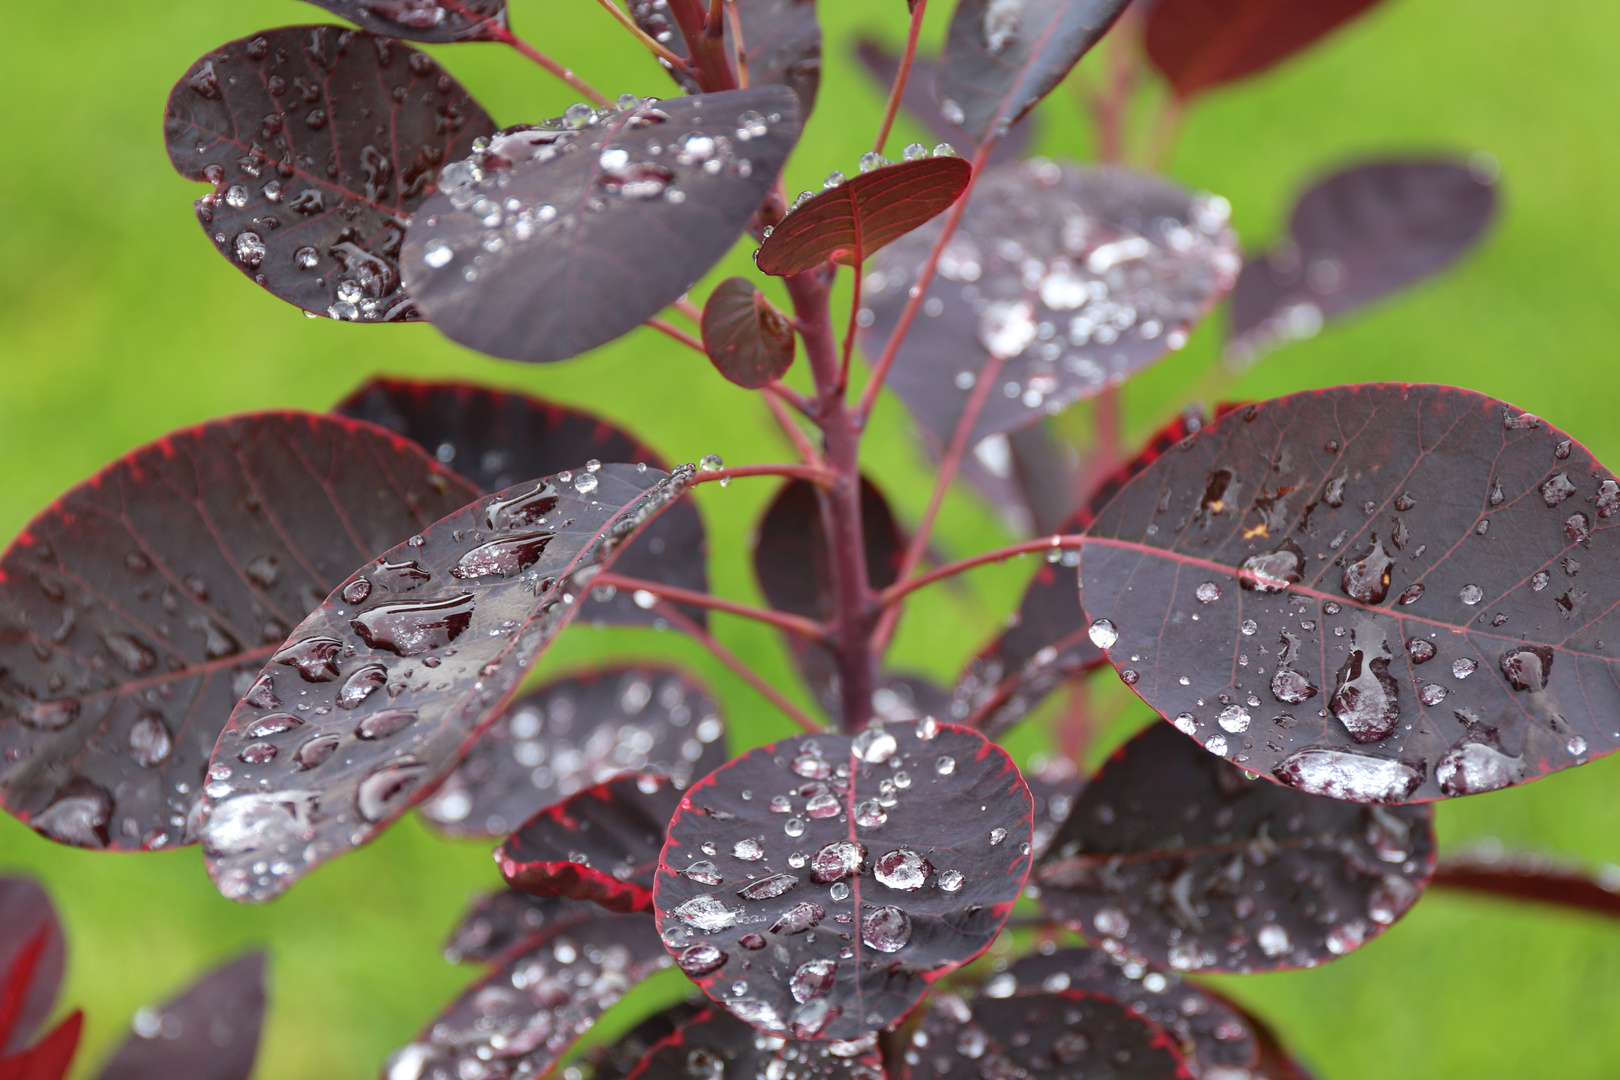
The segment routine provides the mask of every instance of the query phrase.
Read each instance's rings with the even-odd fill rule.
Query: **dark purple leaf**
[[[1007,446],[984,443],[988,436],[1027,425],[1118,384],[1185,343],[1192,329],[1232,285],[1241,264],[1223,198],[1190,193],[1157,177],[1113,168],[1083,168],[1038,162],[1001,167],[983,175],[944,254],[920,315],[897,356],[889,381],[937,447],[947,445],[976,378],[992,351],[1007,358],[996,389],[988,397],[972,436],[976,456],[1000,476],[1011,476]],[[914,273],[938,238],[938,223],[923,227],[880,253],[866,277],[863,300],[874,316],[864,341],[869,357],[882,352],[908,300]]]
[[[1100,39],[1130,0],[960,0],[952,19],[939,70],[939,90],[942,114],[949,122],[963,126],[978,140],[1003,134],[1063,80],[1075,64]]]
[[[669,669],[646,666],[588,672],[548,684],[515,700],[479,739],[468,756],[421,807],[422,814],[441,831],[454,836],[502,837],[545,807],[628,771],[668,777],[678,790],[725,762],[724,725],[712,694],[688,675]]]
[[[1036,870],[1043,904],[1053,915],[1116,952],[1165,968],[1243,973],[1314,966],[1349,952],[1382,933],[1415,902],[1434,866],[1432,812],[1426,807],[1371,807],[1297,792],[1253,778],[1162,723],[1154,723],[1120,750],[1088,784]]]
[[[640,1064],[628,1074],[627,1080],[694,1080],[698,1078],[766,1078],[785,1075],[796,1080],[885,1080],[885,1073],[876,1038],[870,1035],[846,1042],[804,1041],[767,1036],[723,1011],[713,1008],[703,1011],[652,1047]]]
[[[1494,180],[1460,161],[1434,158],[1376,161],[1344,169],[1315,184],[1300,197],[1290,218],[1289,235],[1270,252],[1247,262],[1233,290],[1228,350],[1236,359],[1249,360],[1284,340],[1313,336],[1326,320],[1352,311],[1442,271],[1476,245],[1495,217],[1497,202]]]
[[[663,458],[625,431],[594,415],[556,405],[527,395],[456,382],[437,383],[374,377],[337,405],[333,411],[378,423],[413,440],[486,493],[501,490],[523,480],[581,468],[590,460],[642,463],[667,471]],[[623,574],[701,592],[708,591],[706,535],[697,507],[684,499],[654,520],[619,555],[614,567]],[[592,592],[578,618],[605,625],[653,625],[657,616],[628,593],[602,598]],[[707,626],[706,609],[682,607],[687,616]],[[526,818],[537,806],[510,821]]]
[[[911,158],[896,164],[879,165],[818,193],[802,193],[785,216],[768,235],[754,257],[759,269],[768,274],[784,276],[806,272],[830,260],[846,265],[860,265],[879,250],[942,213],[963,193],[973,173],[969,163],[949,153],[940,156]]]
[[[504,40],[508,22],[507,0],[357,0],[310,0],[320,6],[376,34],[429,43]]]
[[[540,897],[509,888],[499,892],[478,897],[452,933],[444,946],[444,956],[450,963],[492,963],[516,949],[527,952],[541,938],[548,940],[582,923],[593,922],[603,917],[603,910],[594,903],[557,897]]]
[[[537,362],[566,359],[621,336],[672,302],[726,254],[772,186],[801,129],[798,101],[784,87],[769,85],[658,102],[644,98],[617,110],[589,111],[535,127],[509,128],[473,157],[445,169],[439,188],[417,211],[401,256],[406,286],[425,316],[454,341],[497,357]]]
[[[626,1080],[656,1046],[705,1012],[700,995],[697,1001],[682,1002],[654,1014],[611,1043],[599,1046],[587,1056],[589,1080]]]
[[[16,970],[18,960],[27,951],[38,948],[27,979],[20,980],[22,992],[14,1000],[14,1011],[8,1016],[0,1015],[0,1056],[21,1051],[52,1012],[60,987],[65,965],[65,942],[61,927],[45,890],[31,878],[3,876],[0,880],[0,983]],[[43,945],[36,945],[36,940],[43,933]],[[0,1014],[5,1012],[4,1004],[0,1004]]]
[[[1175,94],[1184,100],[1212,87],[1261,72],[1306,47],[1375,4],[1378,0],[1313,0],[1309,4],[1289,0],[1155,0],[1148,10],[1144,34],[1147,57],[1170,82]]]
[[[799,99],[800,115],[808,119],[814,105],[820,78],[822,40],[813,0],[734,0],[746,53],[749,85],[782,84],[793,90]],[[627,7],[639,26],[676,55],[687,59],[689,51],[665,0],[628,0]],[[723,32],[725,51],[735,71],[737,65],[735,31],[728,17]],[[692,77],[671,72],[677,83],[689,94],[698,93],[700,88]]]
[[[704,347],[717,370],[728,380],[747,389],[759,389],[781,378],[792,365],[795,349],[795,336],[790,320],[775,308],[748,278],[732,277],[720,283],[709,296],[702,313],[702,331]]]
[[[1034,830],[1031,853],[1037,860],[1045,852],[1058,830],[1067,819],[1078,796],[1086,784],[1074,762],[1065,756],[1037,756],[1022,773],[1031,792],[1034,812]]]
[[[165,116],[165,136],[172,164],[185,178],[213,183],[215,190],[196,201],[196,215],[215,246],[240,270],[274,295],[303,309],[341,321],[394,321],[417,317],[401,281],[399,258],[407,224],[436,182],[440,165],[470,154],[474,140],[491,135],[496,126],[478,104],[430,57],[401,42],[335,26],[301,26],[271,30],[229,43],[199,59],[173,88]]]
[[[408,442],[372,425],[317,414],[263,413],[185,429],[131,453],[65,495],[30,524],[0,560],[0,782],[7,809],[51,839],[80,846],[135,850],[193,842],[206,764],[229,712],[294,626],[350,571],[473,497],[477,493]]]
[[[494,854],[503,878],[512,886],[537,896],[554,896],[591,901],[618,913],[650,910],[653,876],[664,841],[664,832],[680,800],[682,791],[662,778],[635,774],[597,785],[545,809],[523,824]]]
[[[1089,1080],[1098,1076],[1116,1080],[1168,1080],[1191,1077],[1175,1040],[1158,1025],[1115,1000],[1078,990],[976,1000],[970,1005],[954,994],[942,994],[935,1000],[904,1054],[903,1080],[983,1080],[988,1077],[1039,1077],[1043,1080]]]
[[[936,87],[938,66],[936,61],[916,56],[902,96],[902,103],[907,111],[939,140],[965,146],[976,141],[961,127],[946,120],[941,109]],[[856,55],[886,94],[898,76],[900,57],[872,39],[864,38],[856,44]],[[1021,158],[1030,143],[1035,130],[1034,118],[1027,116],[996,142],[986,164],[993,165]]]
[[[1541,855],[1526,853],[1478,853],[1444,859],[1436,869],[1430,885],[1507,899],[1525,900],[1612,917],[1620,917],[1620,873],[1609,866],[1595,875],[1575,865],[1560,863]]]
[[[1620,484],[1579,445],[1556,429],[1484,395],[1449,387],[1374,384],[1293,395],[1229,413],[1133,480],[1101,513],[1082,561],[1083,602],[1096,640],[1138,695],[1197,739],[1245,768],[1307,791],[1368,802],[1426,801],[1524,782],[1620,747],[1615,663],[1602,642],[1620,640],[1614,614],[1620,591],[1615,552]]]
[[[655,910],[665,942],[683,970],[730,1012],[760,1030],[800,1038],[855,1039],[904,1017],[936,979],[978,956],[992,942],[1021,892],[1030,863],[1032,804],[1028,789],[1007,755],[974,731],[928,719],[916,724],[872,725],[858,735],[827,734],[789,739],[748,752],[692,786],[672,822],[654,887]]]
[[[13,1056],[0,1058],[0,1076],[7,1080],[63,1080],[68,1075],[79,1041],[83,1023],[83,1012],[76,1010],[53,1028],[29,1048]]]
[[[591,572],[611,561],[616,545],[685,490],[692,470],[683,465],[670,476],[642,465],[610,465],[526,482],[466,505],[354,573],[296,628],[230,717],[210,763],[201,831],[210,875],[227,898],[260,902],[278,895],[315,866],[369,841],[433,790],[466,755],[539,654],[570,621]]]
[[[1258,1062],[1249,1073],[1253,1080],[1317,1080],[1316,1075],[1297,1060],[1284,1045],[1271,1024],[1239,1003],[1208,991],[1208,996],[1227,1005],[1238,1013],[1251,1031],[1259,1049]]]
[[[247,1080],[253,1070],[266,1002],[264,953],[253,952],[215,970],[159,1008],[145,1008],[136,1014],[132,1032],[102,1071],[98,1080]]]

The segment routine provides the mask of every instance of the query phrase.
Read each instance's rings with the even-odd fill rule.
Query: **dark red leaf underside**
[[[1289,0],[1157,0],[1148,10],[1144,36],[1147,56],[1183,100],[1212,87],[1259,73],[1305,48],[1375,4],[1378,0],[1313,0],[1309,4]]]
[[[494,356],[537,363],[566,359],[618,338],[675,300],[727,253],[768,193],[801,131],[798,100],[784,86],[763,86],[656,102],[646,98],[624,109],[605,109],[583,118],[508,130],[492,139],[487,149],[441,173],[439,189],[417,211],[401,256],[406,286],[425,316],[454,341]]]
[[[1233,285],[1241,262],[1223,198],[1191,193],[1158,177],[1109,167],[1083,168],[1034,161],[1001,167],[983,175],[942,258],[922,310],[896,357],[889,381],[937,447],[947,445],[980,371],[993,352],[1007,360],[971,434],[975,457],[1003,478],[1010,476],[1008,447],[994,452],[986,437],[1035,422],[1118,384],[1185,343],[1192,329]],[[938,222],[919,229],[879,254],[864,281],[863,300],[874,318],[862,341],[869,357],[877,356],[889,340],[908,301],[914,273],[938,238]]]
[[[1620,917],[1620,874],[1608,867],[1596,874],[1533,853],[1463,855],[1442,860],[1436,869],[1430,885],[1511,900],[1527,900],[1614,918]]]
[[[1233,288],[1228,353],[1245,362],[1281,342],[1315,334],[1324,321],[1350,312],[1444,270],[1476,245],[1494,219],[1498,202],[1493,178],[1465,162],[1438,158],[1415,158],[1366,163],[1345,169],[1315,184],[1300,197],[1290,218],[1289,237],[1267,254],[1248,261]]]
[[[882,1060],[874,1036],[844,1043],[801,1041],[761,1035],[758,1031],[719,1009],[708,1009],[693,1017],[655,1045],[628,1075],[626,1080],[752,1080],[777,1076],[787,1080],[886,1080]]]
[[[960,126],[947,120],[943,115],[937,91],[938,62],[924,57],[916,57],[901,99],[905,109],[937,139],[961,148],[964,157],[971,157],[966,148],[977,141]],[[887,94],[898,74],[900,57],[869,37],[857,42],[855,53],[883,92]],[[1022,158],[1035,132],[1034,118],[1027,116],[996,141],[986,164],[993,165]]]
[[[656,1046],[706,1011],[698,1001],[682,1002],[650,1016],[613,1042],[596,1047],[586,1057],[586,1074],[590,1080],[626,1080]]]
[[[358,0],[310,0],[320,6],[376,34],[429,43],[504,40],[509,16],[505,0]]]
[[[1313,966],[1352,951],[1384,931],[1415,902],[1434,867],[1432,812],[1426,807],[1371,807],[1296,792],[1250,777],[1162,723],[1154,723],[1117,753],[1089,783],[1036,870],[1043,904],[1053,915],[1115,952],[1175,970],[1243,973]]]
[[[624,773],[646,773],[668,778],[678,790],[725,762],[724,725],[712,694],[689,676],[666,668],[636,667],[588,672],[548,684],[513,701],[479,739],[467,757],[419,809],[438,830],[454,836],[502,837],[549,805]]]
[[[74,1011],[29,1048],[9,1057],[0,1057],[0,1077],[4,1080],[64,1080],[70,1070],[79,1041],[83,1024],[83,1011]]]
[[[788,317],[775,309],[750,280],[733,276],[720,283],[709,296],[702,313],[702,333],[705,350],[718,371],[731,382],[748,389],[759,389],[781,378],[791,366],[795,351],[795,335]]]
[[[474,490],[407,441],[369,424],[316,414],[263,413],[182,430],[133,452],[66,494],[31,523],[0,560],[0,782],[6,808],[50,838],[80,846],[133,850],[194,842],[206,764],[229,712],[288,634],[352,570],[475,496]]]
[[[808,119],[814,106],[820,79],[822,41],[814,3],[803,0],[734,0],[746,53],[749,86],[778,83],[792,89],[799,99],[800,115]],[[690,55],[666,0],[628,0],[626,6],[641,28],[682,59]],[[724,48],[735,72],[737,63],[734,28],[728,16],[723,31]],[[671,72],[672,77],[687,93],[694,94],[701,88],[690,74]]]
[[[433,188],[441,165],[470,154],[474,140],[494,133],[495,124],[475,101],[430,57],[397,40],[333,26],[300,26],[271,30],[229,43],[197,60],[171,91],[165,118],[165,136],[172,164],[187,179],[211,182],[216,190],[196,201],[196,215],[217,249],[241,271],[274,295],[309,312],[342,320],[376,322],[417,317],[401,281],[399,257],[407,223]]]
[[[605,465],[596,470],[526,482],[458,509],[347,578],[292,634],[230,717],[211,762],[201,829],[210,874],[225,896],[259,902],[279,894],[315,866],[371,840],[446,777],[500,710],[535,658],[570,621],[583,588],[575,578],[609,562],[618,543],[684,492],[691,472],[683,466],[670,476],[644,466]]]
[[[1619,643],[1620,566],[1616,560],[1620,483],[1564,433],[1497,400],[1451,387],[1371,384],[1294,395],[1229,413],[1132,481],[1100,515],[1082,561],[1083,603],[1112,662],[1143,699],[1202,743],[1246,768],[1308,791],[1369,802],[1425,801],[1519,784],[1620,747],[1620,692],[1612,649]]]
[[[968,162],[952,155],[906,161],[874,168],[796,204],[763,242],[754,259],[761,271],[780,276],[802,273],[830,260],[849,265],[859,265],[876,252],[940,214],[952,204],[968,186],[972,171]]]
[[[591,901],[617,913],[651,910],[653,878],[667,825],[681,799],[681,790],[661,778],[634,774],[592,787],[540,812],[518,829],[494,854],[503,878],[512,886],[532,894]]]
[[[750,751],[692,786],[672,822],[654,886],[655,913],[665,942],[683,970],[734,1015],[765,1032],[805,1039],[849,1040],[885,1027],[908,1013],[936,979],[987,949],[1019,896],[1030,864],[1032,805],[1029,790],[1004,752],[968,729],[927,720],[915,724],[873,725],[856,737],[828,734],[786,740]]]
[[[60,988],[65,965],[65,939],[45,889],[31,879],[23,877],[0,877],[0,979],[9,983],[11,975],[17,976],[17,985],[0,1004],[0,1056],[22,1050],[50,1014]],[[18,964],[25,952],[35,956],[26,980],[20,977]],[[43,945],[37,940],[43,933]]]
[[[581,469],[591,460],[642,463],[667,472],[663,459],[628,432],[596,416],[522,394],[457,382],[438,383],[373,377],[336,406],[333,411],[377,423],[411,439],[486,493],[501,490],[526,479]],[[619,555],[614,566],[619,573],[701,592],[707,591],[707,541],[701,517],[694,503],[683,500],[655,519]],[[657,617],[628,593],[599,598],[593,591],[578,618],[601,625],[653,625]],[[681,609],[701,625],[707,625],[707,609]]]
[[[100,1073],[101,1080],[249,1080],[257,1052],[266,1002],[264,953],[254,952],[215,970],[159,1009],[144,1010],[138,1015],[134,1030]]]
[[[477,898],[451,933],[444,947],[445,958],[452,963],[492,963],[515,950],[526,951],[543,939],[548,940],[582,923],[593,922],[603,917],[602,909],[594,903],[558,897],[540,897],[509,888]]]

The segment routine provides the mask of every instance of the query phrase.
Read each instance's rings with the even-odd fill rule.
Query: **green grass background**
[[[204,242],[189,207],[200,190],[172,173],[161,142],[161,110],[170,85],[204,50],[267,26],[322,20],[319,10],[284,0],[172,0],[164,4],[10,5],[0,50],[13,104],[0,115],[0,369],[0,534],[10,537],[53,498],[115,457],[172,429],[233,412],[280,407],[322,410],[372,372],[462,378],[525,389],[620,420],[675,461],[717,451],[733,464],[782,458],[787,449],[756,402],[710,373],[704,360],[645,330],[579,360],[537,369],[488,360],[451,345],[426,326],[368,327],[309,320],[250,285]],[[1616,101],[1620,101],[1620,8],[1606,0],[1569,0],[1530,8],[1505,0],[1391,0],[1329,42],[1264,77],[1212,95],[1193,112],[1170,170],[1186,184],[1226,194],[1250,246],[1269,242],[1305,179],[1347,158],[1405,151],[1490,151],[1501,163],[1505,213],[1481,250],[1450,273],[1267,359],[1230,392],[1252,398],[1358,380],[1451,382],[1501,396],[1570,430],[1611,463],[1620,461],[1620,382],[1613,369],[1619,317]],[[214,894],[195,851],[111,856],[58,847],[0,818],[0,872],[34,873],[48,885],[68,927],[71,965],[62,1004],[87,1010],[84,1077],[112,1050],[137,1006],[166,997],[210,965],[251,946],[270,950],[273,999],[257,1076],[289,1080],[365,1077],[473,974],[441,962],[438,944],[470,896],[498,880],[484,847],[442,843],[408,820],[371,847],[326,867],[266,908],[237,907]],[[1620,925],[1585,917],[1435,894],[1374,944],[1320,971],[1219,981],[1272,1019],[1328,1080],[1620,1076]],[[1488,837],[1597,862],[1620,861],[1620,759],[1607,759],[1522,789],[1442,805],[1438,820],[1446,848]],[[828,57],[818,112],[789,170],[790,193],[853,165],[870,140],[880,96],[847,59],[850,39],[864,29],[897,41],[905,16],[900,0],[822,0]],[[931,590],[906,621],[895,653],[900,664],[948,678],[1013,605],[1031,563],[985,569],[960,588]],[[669,93],[664,77],[589,0],[514,0],[514,26],[608,92]],[[543,665],[553,672],[611,653],[680,658],[707,676],[723,698],[739,748],[789,732],[767,704],[683,639],[646,632],[572,630]],[[557,115],[571,98],[542,72],[497,45],[435,49],[503,124]],[[698,495],[710,530],[713,586],[724,595],[757,598],[746,560],[748,532],[771,491],[768,482],[743,481]],[[906,517],[916,519],[930,484],[897,403],[885,399],[869,443],[868,466]],[[1216,329],[1129,387],[1129,413],[1138,430],[1179,402],[1216,355]],[[1002,538],[992,514],[960,492],[949,502],[938,545],[952,556],[983,549]],[[1084,158],[1091,138],[1072,95],[1062,89],[1042,108],[1044,152]],[[778,683],[793,682],[785,655],[772,636],[721,616],[718,634]],[[1119,732],[1145,719],[1115,692]],[[938,40],[950,5],[936,0],[929,37]],[[726,269],[747,269],[745,246]]]

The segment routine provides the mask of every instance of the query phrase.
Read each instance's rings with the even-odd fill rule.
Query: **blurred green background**
[[[171,172],[160,137],[162,106],[172,82],[206,49],[271,25],[322,21],[321,11],[285,0],[172,0],[164,4],[12,5],[0,49],[14,104],[0,116],[8,164],[0,173],[0,365],[0,534],[10,537],[55,496],[120,454],[175,428],[229,413],[279,407],[323,410],[372,372],[461,378],[525,389],[620,421],[675,461],[717,451],[731,464],[779,459],[789,451],[757,402],[712,374],[703,359],[646,330],[576,361],[536,369],[488,360],[451,345],[426,326],[368,327],[309,320],[249,284],[204,242],[189,206],[201,190]],[[1451,273],[1268,358],[1231,391],[1251,399],[1344,382],[1395,379],[1455,383],[1503,397],[1568,429],[1611,463],[1620,461],[1620,381],[1612,371],[1620,302],[1614,255],[1620,235],[1614,104],[1620,100],[1620,8],[1607,0],[1574,0],[1528,9],[1508,0],[1392,0],[1312,51],[1258,79],[1213,94],[1194,109],[1170,171],[1188,185],[1227,195],[1248,246],[1269,243],[1303,181],[1348,158],[1404,151],[1488,151],[1501,162],[1504,215],[1482,248]],[[67,925],[71,964],[62,1004],[89,1014],[79,1076],[99,1066],[141,1004],[165,998],[208,966],[252,945],[269,949],[273,998],[257,1076],[287,1080],[368,1076],[474,973],[442,962],[438,944],[471,895],[498,882],[485,847],[443,843],[409,820],[371,847],[321,870],[270,907],[239,908],[214,894],[195,851],[109,856],[61,848],[0,819],[0,871],[33,873],[47,883]],[[1554,912],[1435,894],[1374,944],[1318,972],[1219,980],[1222,988],[1269,1016],[1327,1080],[1554,1075],[1570,1080],[1620,1075],[1620,924]],[[1488,837],[1598,863],[1620,861],[1620,759],[1608,759],[1525,788],[1443,805],[1437,816],[1447,849]],[[857,32],[901,39],[905,7],[896,0],[822,0],[827,54],[819,110],[789,169],[789,193],[853,166],[871,138],[881,95],[847,57]],[[1013,605],[1032,563],[983,569],[960,588],[931,590],[905,621],[894,658],[947,681]],[[513,0],[517,31],[609,92],[670,93],[664,77],[591,0]],[[706,675],[723,698],[738,748],[789,733],[769,706],[689,643],[667,634],[573,629],[543,665],[552,673],[610,653],[681,658]],[[557,115],[572,98],[557,83],[500,45],[468,45],[434,50],[504,124]],[[702,489],[717,592],[757,600],[746,557],[749,531],[772,490],[768,481]],[[903,515],[914,521],[928,498],[929,474],[892,397],[880,409],[866,460]],[[1216,357],[1217,325],[1127,390],[1135,430],[1177,404]],[[937,543],[955,557],[1003,540],[994,516],[960,491],[948,505]],[[1086,158],[1091,135],[1068,87],[1041,107],[1043,152]],[[776,639],[721,615],[717,633],[772,679],[794,684]],[[1146,719],[1117,689],[1101,696],[1121,714],[1104,746]],[[951,5],[935,0],[927,38],[938,41]],[[746,245],[723,268],[748,269]],[[1034,726],[1018,740],[1026,752],[1040,742]],[[920,134],[902,125],[891,151]]]

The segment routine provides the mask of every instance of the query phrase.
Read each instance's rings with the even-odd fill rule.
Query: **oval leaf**
[[[402,258],[406,285],[426,316],[451,339],[492,356],[537,362],[567,359],[623,335],[673,301],[726,254],[770,190],[802,127],[797,98],[778,85],[656,102],[648,98],[626,108],[509,131],[493,138],[487,150],[445,171],[439,192],[425,202],[413,220]]]
[[[1168,80],[1178,97],[1185,99],[1210,88],[1261,72],[1305,48],[1374,5],[1378,0],[1316,0],[1304,4],[1273,0],[1157,0],[1148,10],[1144,34],[1147,57]]]
[[[775,308],[747,278],[732,277],[717,285],[705,305],[702,316],[703,345],[716,369],[728,380],[747,389],[759,389],[783,377],[794,361],[795,337],[790,320]]]
[[[1083,604],[1116,667],[1144,700],[1201,742],[1243,766],[1303,790],[1367,802],[1426,801],[1521,783],[1617,749],[1617,664],[1601,642],[1619,640],[1620,567],[1616,563],[1620,485],[1584,448],[1537,419],[1478,393],[1449,387],[1371,384],[1294,395],[1231,412],[1128,484],[1087,532],[1105,542],[1087,547],[1082,563]]]
[[[874,1036],[840,1045],[760,1036],[760,1032],[719,1009],[706,1009],[651,1047],[640,1063],[628,1073],[626,1080],[691,1080],[694,1076],[750,1078],[790,1076],[795,1080],[884,1080],[886,1074]]]
[[[211,182],[216,189],[196,202],[196,214],[208,236],[224,256],[267,291],[307,311],[341,320],[394,321],[416,316],[400,280],[399,254],[407,223],[433,187],[441,164],[470,154],[474,140],[494,133],[495,125],[478,104],[432,58],[392,39],[332,26],[300,26],[268,31],[228,43],[198,60],[172,90],[165,115],[165,136],[172,164],[187,179]]]
[[[1179,970],[1243,973],[1314,966],[1362,946],[1399,918],[1417,898],[1434,866],[1433,814],[1427,807],[1371,807],[1295,792],[1252,778],[1162,723],[1155,723],[1133,739],[1092,778],[1036,870],[1043,904],[1054,916],[1120,953]]]
[[[500,837],[552,804],[629,771],[667,777],[678,791],[725,762],[724,725],[712,694],[688,675],[665,668],[637,667],[590,672],[554,682],[515,700],[477,741],[468,756],[421,807],[422,814],[439,830],[453,836]]]
[[[193,842],[206,764],[230,711],[292,628],[357,564],[373,558],[477,494],[407,441],[368,424],[316,414],[266,413],[219,421],[174,433],[127,456],[63,496],[28,526],[0,561],[0,737],[0,787],[7,809],[52,839],[80,846],[133,850]]]
[[[1078,61],[1099,40],[1127,5],[1128,0],[960,0],[951,22],[939,72],[940,108],[948,121],[962,126],[978,140],[1003,134],[1063,80]]]
[[[0,1057],[21,1052],[53,1010],[65,968],[65,938],[48,896],[39,884],[26,877],[4,877],[0,879]],[[25,978],[19,961],[26,953],[33,958]]]
[[[538,654],[572,618],[582,586],[575,578],[608,563],[619,540],[680,495],[690,480],[689,466],[668,475],[642,466],[607,465],[598,470],[529,481],[462,507],[353,574],[298,626],[230,717],[210,764],[201,832],[210,875],[226,897],[244,901],[270,900],[320,863],[368,842],[435,787],[469,750]]]
[[[446,43],[468,41],[499,41],[507,39],[508,14],[506,0],[449,0],[445,4],[433,0],[310,0],[319,6],[376,34],[429,43]]]
[[[889,382],[934,441],[947,445],[977,376],[992,352],[1007,358],[995,393],[990,394],[973,431],[973,446],[992,434],[1024,426],[1116,385],[1185,343],[1191,330],[1234,283],[1241,262],[1223,198],[1194,194],[1154,176],[1113,168],[1081,168],[1041,162],[1006,166],[983,175],[944,254],[921,314],[898,353]],[[914,273],[938,237],[938,223],[917,230],[879,255],[865,279],[863,301],[874,316],[864,341],[868,356],[882,352],[908,301]]]
[[[788,740],[754,749],[692,786],[672,822],[654,886],[655,910],[664,940],[684,971],[733,1014],[760,1030],[807,1039],[854,1039],[895,1022],[917,1003],[934,980],[979,955],[992,942],[1021,891],[1030,863],[1033,801],[1008,755],[968,729],[926,720],[916,724],[874,725],[855,737],[831,734]]]
[[[662,458],[627,432],[598,417],[523,394],[456,382],[434,382],[373,378],[332,410],[382,425],[412,440],[486,493],[502,490],[524,479],[579,469],[590,460],[642,463],[668,471]],[[695,504],[683,499],[656,518],[619,553],[614,568],[624,574],[700,592],[708,591],[706,534]],[[657,616],[628,593],[601,598],[592,591],[578,618],[600,625],[655,625]],[[707,625],[707,609],[683,606],[682,610],[701,625]],[[514,823],[531,815],[538,805],[509,820]]]
[[[99,1080],[167,1080],[181,1076],[191,1080],[247,1080],[253,1071],[266,1002],[264,953],[255,952],[220,967],[159,1008],[146,1009],[137,1015],[134,1030],[100,1073]]]
[[[602,909],[594,903],[557,897],[540,897],[510,888],[478,898],[452,932],[444,948],[445,958],[452,963],[491,963],[514,951],[528,951],[541,939],[548,940],[582,923],[593,922],[603,917]]]
[[[733,0],[744,43],[749,85],[780,84],[791,88],[799,98],[801,116],[808,119],[814,106],[820,77],[822,40],[814,3],[803,0]],[[690,55],[666,0],[628,0],[627,7],[640,27],[683,60]],[[728,16],[722,31],[725,51],[735,71],[737,67],[735,28]],[[696,94],[702,89],[690,74],[670,70],[672,77],[688,94]]]
[[[968,162],[949,154],[876,167],[807,198],[803,194],[765,239],[754,257],[760,271],[781,277],[806,272],[829,260],[858,266],[876,252],[940,214],[959,198],[971,179],[972,170]]]

